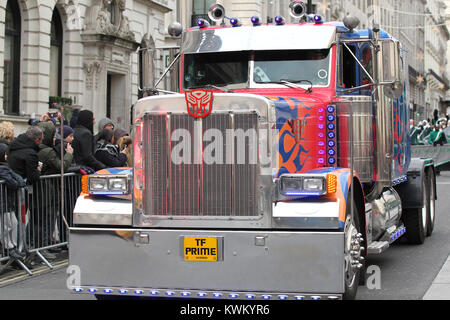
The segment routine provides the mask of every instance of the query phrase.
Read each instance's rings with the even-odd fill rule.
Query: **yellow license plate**
[[[218,261],[218,243],[217,238],[213,237],[184,237],[184,257],[185,261]]]

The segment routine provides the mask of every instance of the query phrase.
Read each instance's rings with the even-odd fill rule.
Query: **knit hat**
[[[127,131],[122,128],[117,128],[114,132],[114,143],[117,143],[118,141],[121,137],[129,135]]]
[[[93,131],[93,119],[94,117],[92,111],[88,110],[82,110],[81,112],[80,110],[77,120],[77,124],[86,128],[92,133]]]
[[[74,133],[74,131],[70,126],[66,125],[64,125],[63,128],[63,139],[66,139],[69,135]],[[61,136],[61,128],[60,129],[59,127],[58,132]]]

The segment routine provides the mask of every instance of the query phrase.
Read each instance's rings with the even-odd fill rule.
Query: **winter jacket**
[[[104,164],[96,159],[93,154],[94,149],[93,140],[93,136],[92,132],[93,128],[93,121],[92,123],[93,116],[91,111],[86,110],[82,110],[78,115],[77,124],[74,130],[74,139],[72,143],[72,146],[74,150],[74,158],[77,165],[87,166],[97,171],[105,168]]]
[[[58,157],[58,152],[55,148],[53,144],[53,139],[55,135],[56,130],[55,126],[47,122],[42,122],[37,125],[42,128],[44,133],[44,138],[41,145],[39,147],[40,149],[38,153],[39,161],[43,162],[43,166],[41,171],[41,175],[61,174],[61,160],[59,155]],[[73,154],[66,154],[64,157],[64,171],[67,171],[73,159]]]
[[[0,179],[4,179],[7,186],[7,187],[13,189],[11,190],[16,190],[20,187],[24,187],[25,183],[22,177],[9,168],[8,166],[4,165],[0,165]]]
[[[40,179],[40,171],[37,169],[38,165],[38,155],[39,147],[34,141],[27,137],[25,133],[21,134],[10,143],[8,151],[8,163],[10,168],[17,173],[27,180],[27,184],[32,184]]]
[[[103,139],[98,141],[96,148],[95,155],[96,158],[103,163],[108,167],[122,167],[127,166],[127,158],[126,154],[119,152],[119,146],[108,143],[106,143]]]

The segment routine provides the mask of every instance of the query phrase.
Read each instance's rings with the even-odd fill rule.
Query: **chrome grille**
[[[236,113],[223,113],[213,113],[203,119],[196,119],[186,114],[161,114],[147,113],[144,118],[145,178],[144,210],[146,215],[173,216],[258,216],[257,195],[258,171],[257,153],[258,139],[258,116],[256,112]],[[255,132],[256,136],[250,136],[243,140],[230,135],[240,129],[242,133]],[[190,148],[190,157],[187,156],[189,148],[185,148],[182,152],[176,153],[179,149],[173,149],[182,142]],[[215,160],[211,163],[202,161],[202,154],[211,154]],[[172,136],[180,128],[190,133],[182,137]],[[174,162],[172,158],[173,152],[186,160],[181,163]]]

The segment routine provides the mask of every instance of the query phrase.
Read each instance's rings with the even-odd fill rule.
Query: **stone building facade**
[[[167,34],[167,25],[172,20],[176,20],[177,1],[172,0],[3,0],[0,3],[0,120],[9,120],[15,124],[16,134],[25,131],[29,117],[38,117],[49,110],[49,97],[61,97],[69,99],[70,105],[77,105],[93,111],[97,119],[108,116],[124,128],[129,128],[130,108],[140,94],[139,89],[143,84],[143,75],[142,48],[164,46],[171,42]],[[164,57],[162,51],[157,57],[155,68],[155,76],[159,75],[164,67]]]

